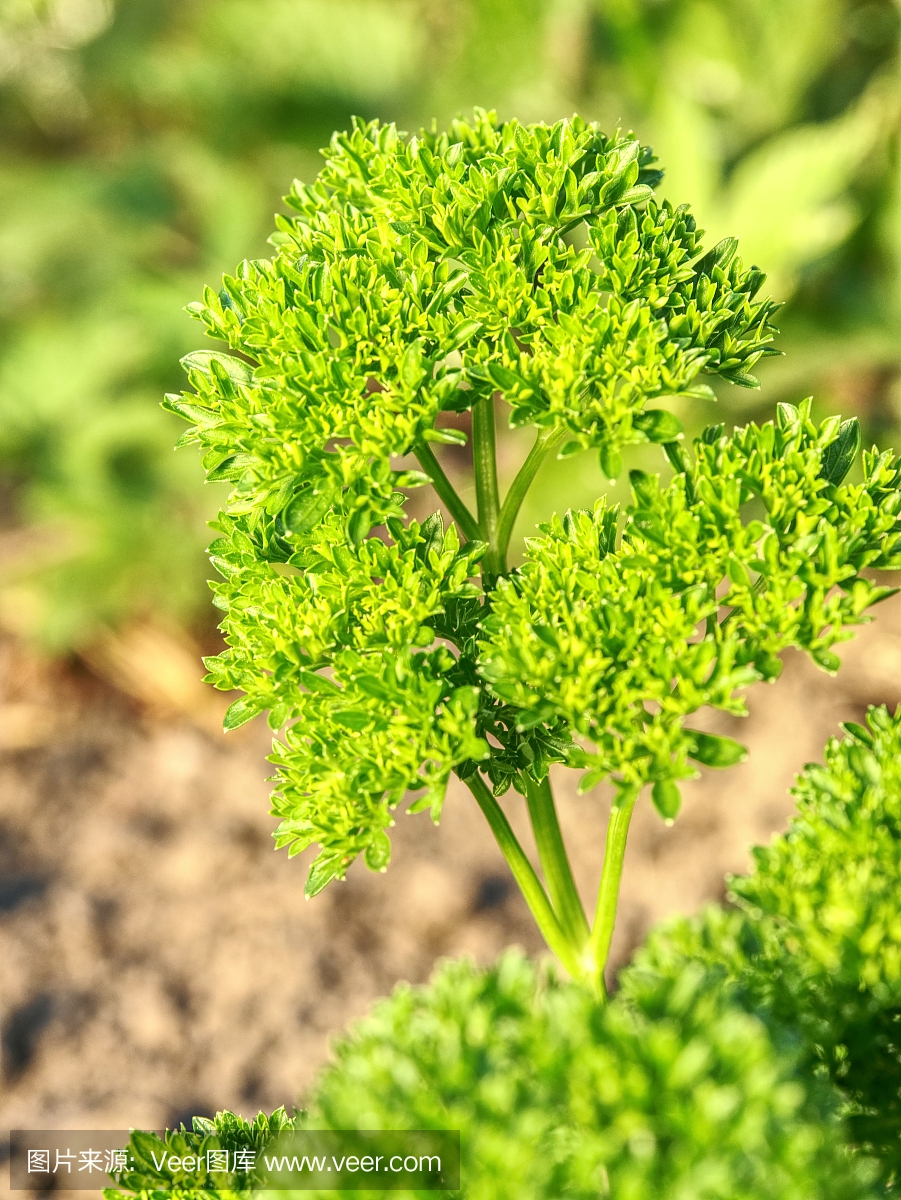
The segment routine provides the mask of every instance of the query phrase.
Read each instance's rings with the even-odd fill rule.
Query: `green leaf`
[[[681,792],[676,783],[671,780],[657,780],[652,787],[652,801],[659,814],[670,824],[680,812],[681,804]]]
[[[440,411],[463,413],[468,410],[478,398],[478,392],[471,389],[453,388],[441,394]]]
[[[334,715],[334,720],[339,724],[354,731],[362,731],[371,725],[374,718],[373,714],[364,710],[345,710]]]
[[[335,499],[335,493],[330,490],[319,490],[311,484],[298,493],[282,513],[282,521],[289,534],[298,535],[308,534],[321,522],[332,506]]]
[[[545,702],[536,705],[517,714],[516,725],[517,732],[525,732],[550,721],[554,718],[555,712],[552,704]]]
[[[198,350],[185,355],[180,361],[186,370],[196,370],[207,376],[212,378],[212,363],[217,363],[235,384],[247,386],[253,382],[253,368],[241,359],[215,351]]]
[[[797,406],[784,402],[777,403],[777,425],[780,430],[791,433],[798,429],[800,422],[800,416]]]
[[[448,777],[444,776],[436,780],[421,797],[417,797],[409,806],[407,812],[412,815],[429,809],[431,818],[434,824],[439,824],[448,785]],[[478,769],[472,763],[473,770]]]
[[[738,246],[738,240],[732,236],[723,239],[712,248],[696,265],[696,271],[700,274],[710,274],[715,267],[726,268],[736,255]]]
[[[874,745],[873,735],[867,729],[855,722],[845,722],[840,725],[850,736],[871,750]]]
[[[825,648],[818,648],[811,651],[811,656],[816,663],[829,673],[833,674],[837,672],[841,665],[841,660],[835,653]]]
[[[407,389],[414,390],[419,386],[426,374],[426,369],[423,359],[423,339],[417,339],[407,347],[402,361],[400,371],[401,381]]]
[[[314,672],[301,669],[296,672],[299,683],[315,693],[333,697],[341,694],[341,689],[331,680]]]
[[[226,732],[233,731],[251,720],[264,711],[266,705],[249,697],[242,697],[230,704],[223,721],[223,727]]]
[[[308,900],[319,894],[333,879],[343,877],[343,866],[341,857],[336,854],[327,854],[324,850],[317,857],[311,866],[305,886],[305,896]]]
[[[228,481],[239,477],[243,472],[238,465],[238,455],[232,455],[226,458],[215,467],[207,472],[207,482],[213,482]]]
[[[215,426],[221,418],[220,414],[213,409],[199,405],[177,394],[168,393],[159,406],[165,410],[181,417],[185,420],[205,426]]]
[[[431,477],[421,471],[415,470],[405,470],[407,471],[397,472],[394,477],[394,485],[400,488],[414,488],[427,485],[432,482]]]
[[[504,392],[523,391],[521,390],[531,391],[530,386],[522,376],[517,372],[496,362],[487,364],[486,371],[489,379],[499,391]]]
[[[716,402],[717,398],[716,393],[710,385],[700,382],[695,382],[679,391],[679,396],[689,399],[701,400],[711,402]]]
[[[139,1130],[133,1130],[130,1136],[130,1149],[143,1167],[151,1172],[158,1178],[166,1177],[157,1168],[154,1161],[155,1154],[157,1162],[166,1151],[166,1143],[155,1133]]]
[[[835,486],[840,485],[850,470],[861,446],[861,429],[856,417],[842,423],[837,438],[823,450],[820,476]]]
[[[685,730],[692,740],[688,752],[691,758],[705,766],[713,768],[726,768],[742,762],[747,758],[748,752],[746,748],[736,741],[727,737],[697,731]]]
[[[384,872],[387,868],[391,855],[391,842],[385,831],[377,831],[373,836],[365,851],[365,861],[370,870]]]
[[[751,581],[749,573],[746,566],[738,559],[734,555],[730,555],[727,559],[726,564],[726,573],[731,582],[739,587],[747,588],[751,586]]]
[[[465,446],[469,440],[465,431],[446,428],[432,428],[424,432],[422,436],[425,441],[434,443]]]
[[[680,420],[673,414],[665,410],[653,409],[637,414],[633,420],[633,424],[653,443],[663,443],[675,441],[683,431],[683,426]]]
[[[601,471],[612,485],[622,473],[624,464],[622,454],[618,447],[609,442],[604,442],[599,449],[599,463]]]
[[[419,531],[424,543],[416,549],[420,556],[426,561],[432,552],[440,554],[444,545],[444,520],[440,511],[432,514],[423,521]]]
[[[348,534],[354,546],[359,546],[368,535],[372,526],[372,520],[369,511],[365,508],[355,510],[350,519],[348,525]]]
[[[879,762],[872,750],[858,744],[851,744],[848,749],[848,764],[861,781],[867,786],[877,786],[882,782],[883,772]]]
[[[454,328],[449,343],[450,348],[454,350],[458,349],[473,338],[480,332],[483,327],[483,322],[475,320],[471,320],[462,322]]]
[[[392,694],[388,687],[376,676],[368,675],[360,675],[354,681],[356,688],[366,696],[384,702],[391,702]]]

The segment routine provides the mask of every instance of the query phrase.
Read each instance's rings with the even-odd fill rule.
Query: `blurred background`
[[[867,439],[890,445],[901,421],[901,9],[895,0],[0,0],[0,1044],[3,1050],[0,1123],[40,1127],[148,1125],[228,1104],[243,1109],[297,1100],[326,1051],[327,1035],[400,978],[423,979],[438,954],[468,952],[486,959],[511,939],[539,949],[479,819],[460,794],[438,833],[424,821],[400,822],[398,862],[384,879],[360,872],[305,907],[302,868],[270,854],[264,730],[221,737],[219,700],[200,684],[199,654],[217,647],[203,551],[219,495],[204,486],[192,451],[172,452],[181,424],[158,408],[162,393],[183,386],[178,359],[202,340],[182,307],[243,258],[264,255],[273,215],[292,178],[316,174],[319,147],[354,114],[393,120],[406,130],[479,104],[526,121],[581,114],[634,129],[667,169],[662,194],[691,204],[711,240],[737,234],[745,259],[760,262],[783,309],[781,357],[763,367],[761,392],[723,391],[718,419],[743,421],[813,392],[821,410],[860,415]],[[890,602],[835,683],[792,659],[779,685],[757,698],[740,736],[753,745],[752,760],[727,778],[699,781],[673,831],[639,815],[619,943],[622,958],[656,916],[722,894],[724,871],[744,866],[748,844],[785,824],[792,773],[866,703],[901,700],[901,610]],[[537,503],[548,510],[602,489],[588,455],[544,476]],[[586,882],[600,858],[603,797],[564,800]]]

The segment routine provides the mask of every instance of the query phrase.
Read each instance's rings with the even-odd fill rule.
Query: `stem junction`
[[[606,847],[593,927],[589,925],[567,855],[549,777],[538,780],[525,775],[526,800],[545,887],[516,836],[492,789],[472,763],[467,773],[460,775],[479,805],[546,944],[574,980],[591,988],[601,1000],[606,996],[604,976],[613,935],[628,828],[639,789],[621,785],[613,805],[607,829]],[[436,491],[467,540],[487,543],[483,564],[483,583],[486,594],[507,570],[507,557],[513,529],[524,499],[544,459],[567,437],[565,428],[542,429],[501,504],[498,483],[494,394],[485,394],[473,404],[472,445],[477,507],[477,518],[466,506],[426,442],[418,442],[414,452]]]

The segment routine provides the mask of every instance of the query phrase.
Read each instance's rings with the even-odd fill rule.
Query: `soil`
[[[84,667],[41,663],[11,640],[0,641],[0,1035],[2,1039],[2,1128],[155,1128],[229,1106],[243,1113],[300,1103],[328,1053],[329,1039],[401,980],[424,982],[440,957],[466,954],[485,964],[512,942],[539,956],[542,946],[473,799],[463,787],[452,788],[439,829],[426,816],[397,816],[393,860],[386,875],[372,874],[359,864],[312,902],[303,899],[304,863],[273,852],[266,783],[269,734],[260,721],[226,738],[208,716],[142,703],[113,686]],[[785,827],[793,804],[786,790],[804,762],[817,759],[842,720],[861,720],[867,704],[901,702],[901,601],[884,603],[877,622],[843,650],[844,668],[834,680],[791,653],[778,684],[753,690],[745,722],[712,715],[704,727],[737,736],[752,749],[748,762],[725,773],[708,772],[687,787],[683,815],[668,829],[643,797],[634,818],[613,957],[622,964],[653,921],[724,897],[726,873],[747,868],[750,847]],[[560,813],[587,904],[602,856],[606,798],[602,791],[578,798],[573,779],[560,777]],[[522,840],[529,842],[520,801],[504,804]]]

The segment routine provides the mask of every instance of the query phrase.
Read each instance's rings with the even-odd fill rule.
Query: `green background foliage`
[[[318,169],[315,149],[355,114],[395,119],[407,129],[481,102],[528,120],[581,112],[609,127],[633,125],[670,168],[662,193],[677,202],[689,196],[710,239],[738,234],[747,259],[765,263],[778,298],[790,301],[780,320],[790,358],[765,367],[763,397],[796,399],[817,386],[824,406],[858,407],[868,435],[894,423],[901,301],[901,177],[898,170],[898,10],[890,0],[623,0],[602,5],[589,0],[201,0],[9,0],[0,17],[0,522],[29,531],[2,560],[0,621],[60,649],[90,641],[103,627],[148,611],[202,620],[204,522],[219,505],[201,488],[191,456],[171,454],[175,422],[155,408],[159,397],[182,383],[175,363],[195,339],[181,306],[247,253],[262,253],[273,210],[293,175],[309,181]],[[567,501],[597,495],[599,475],[593,455],[566,463]],[[731,393],[725,418],[759,399]],[[548,471],[543,492],[560,492],[561,474]],[[548,514],[540,493],[526,523]]]

